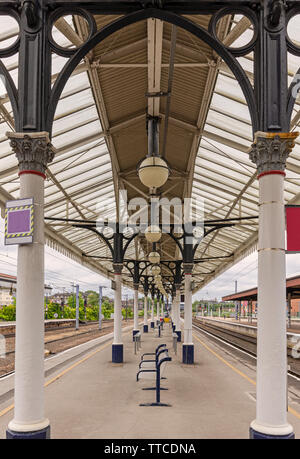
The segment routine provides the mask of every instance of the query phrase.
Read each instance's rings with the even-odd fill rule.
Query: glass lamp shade
[[[151,252],[148,257],[149,261],[154,264],[158,264],[160,261],[160,256],[158,252]]]
[[[151,269],[152,273],[154,276],[158,276],[160,274],[161,270],[161,269],[158,265],[154,265]]]
[[[151,156],[145,158],[140,165],[138,171],[139,178],[142,183],[146,186],[150,188],[159,188],[165,184],[169,176],[169,169],[167,164],[161,157],[157,156]]]
[[[148,227],[145,232],[145,236],[148,242],[153,243],[158,242],[161,238],[161,231],[159,227],[154,225]]]
[[[156,276],[154,277],[156,281],[161,281],[162,278],[160,274],[156,274],[158,275],[154,275]]]

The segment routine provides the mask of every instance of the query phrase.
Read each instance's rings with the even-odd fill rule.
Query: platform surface
[[[142,350],[138,355],[134,355],[131,331],[124,334],[124,346],[125,364],[111,364],[111,341],[100,346],[75,362],[59,369],[47,379],[46,396],[46,415],[51,421],[51,438],[159,439],[248,438],[249,423],[255,418],[255,364],[241,355],[230,353],[201,333],[194,332],[195,353],[196,365],[185,365],[181,363],[181,344],[176,356],[172,349],[172,334],[168,324],[165,324],[161,339],[157,337],[157,332],[150,329],[148,334],[142,334]],[[166,373],[167,379],[162,382],[162,387],[167,387],[168,391],[161,391],[161,401],[172,405],[172,407],[142,407],[138,404],[154,401],[155,395],[154,391],[143,391],[142,387],[153,385],[151,381],[136,382],[136,375],[141,352],[152,352],[159,343],[167,343],[173,361],[168,365]],[[289,421],[293,424],[296,435],[300,439],[300,382],[293,381],[289,400],[294,414],[288,413]],[[13,409],[4,414],[4,409],[11,404],[13,400],[2,400],[0,407],[0,438],[5,438],[6,427],[13,414]]]

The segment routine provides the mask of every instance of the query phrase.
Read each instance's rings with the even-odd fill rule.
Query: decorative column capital
[[[120,274],[122,273],[123,265],[122,263],[114,263],[113,265],[114,273],[116,274]]]
[[[258,175],[276,171],[284,173],[286,165],[286,161],[295,144],[295,140],[298,136],[300,134],[296,132],[288,133],[273,133],[257,132],[255,135],[255,140],[251,147],[249,154],[250,160],[257,165]]]
[[[175,284],[175,288],[177,294],[178,290],[180,293],[181,285],[182,284]]]
[[[19,166],[19,175],[26,172],[36,173],[45,177],[45,172],[48,164],[53,160],[56,151],[50,141],[49,134],[46,132],[36,132],[30,133],[8,132],[7,136],[10,140],[10,145],[18,160]]]
[[[184,274],[192,274],[193,268],[193,263],[183,263],[183,268]]]
[[[133,286],[134,286],[134,290],[138,291],[139,289],[139,283],[134,283]]]

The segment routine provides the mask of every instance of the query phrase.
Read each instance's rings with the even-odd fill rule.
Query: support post
[[[156,317],[157,321],[157,324],[159,324],[160,318],[160,295],[158,295],[157,298],[157,313]]]
[[[115,281],[116,288],[114,298],[114,338],[112,346],[112,363],[123,363],[123,353],[122,330],[122,298],[121,300],[122,292],[122,272],[123,264],[113,264]]]
[[[180,342],[181,342],[181,331],[180,312],[180,285],[177,285],[176,288],[175,306],[175,331],[177,335],[177,341]]]
[[[77,283],[76,288],[76,316],[75,329],[78,330],[79,328],[79,286]]]
[[[133,342],[134,340],[134,336],[139,332],[138,323],[138,290],[139,284],[134,284],[134,318],[133,337]]]
[[[153,330],[154,328],[154,298],[152,295],[151,300],[151,321],[150,326]]]
[[[194,364],[194,347],[192,335],[192,293],[191,289],[192,275],[192,271],[193,265],[186,263],[183,266],[184,270],[185,292],[184,318],[184,342],[182,348],[182,359],[183,363],[188,364]]]
[[[102,286],[99,286],[99,330],[101,330],[102,326],[102,303],[103,299],[102,290]]]
[[[251,160],[257,164],[259,185],[259,231],[258,254],[258,300],[257,343],[257,389],[256,420],[251,423],[250,438],[278,438],[287,439],[294,438],[293,428],[287,421],[287,364],[286,341],[286,279],[285,256],[285,228],[284,197],[283,192],[285,163],[289,153],[292,150],[297,133],[283,134],[276,134],[257,132],[255,138],[255,142],[250,153]]]
[[[20,187],[20,198],[34,198],[34,231],[33,244],[19,245],[18,250],[16,319],[15,372],[15,401],[14,418],[9,424],[6,437],[10,439],[19,438],[45,439],[50,437],[50,425],[44,414],[44,187],[45,171],[48,163],[54,159],[54,150],[50,143],[48,133],[44,132],[36,133],[7,133],[11,141],[11,146],[18,159],[19,165]]]
[[[143,329],[144,333],[148,333],[148,310],[147,312],[148,304],[148,300],[147,293],[145,290],[144,305],[144,324]]]

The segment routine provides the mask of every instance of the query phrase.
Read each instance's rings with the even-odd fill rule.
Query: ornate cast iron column
[[[299,135],[295,133],[279,134],[258,132],[255,137],[255,142],[250,153],[251,160],[257,165],[259,185],[259,231],[258,254],[258,318],[257,325],[258,329],[257,346],[257,402],[256,420],[252,422],[250,432],[252,438],[294,438],[292,426],[287,423],[287,370],[286,339],[286,282],[285,247],[284,181],[286,160],[294,145],[294,139]]]
[[[19,245],[18,250],[17,283],[17,301],[16,308],[17,312],[16,331],[15,364],[15,405],[14,418],[9,424],[7,432],[7,438],[50,438],[50,425],[44,414],[44,182],[47,164],[53,160],[55,151],[46,132],[24,133],[8,133],[11,146],[17,157],[19,164],[20,188],[20,198],[33,198],[34,204],[34,227],[33,244]]]

